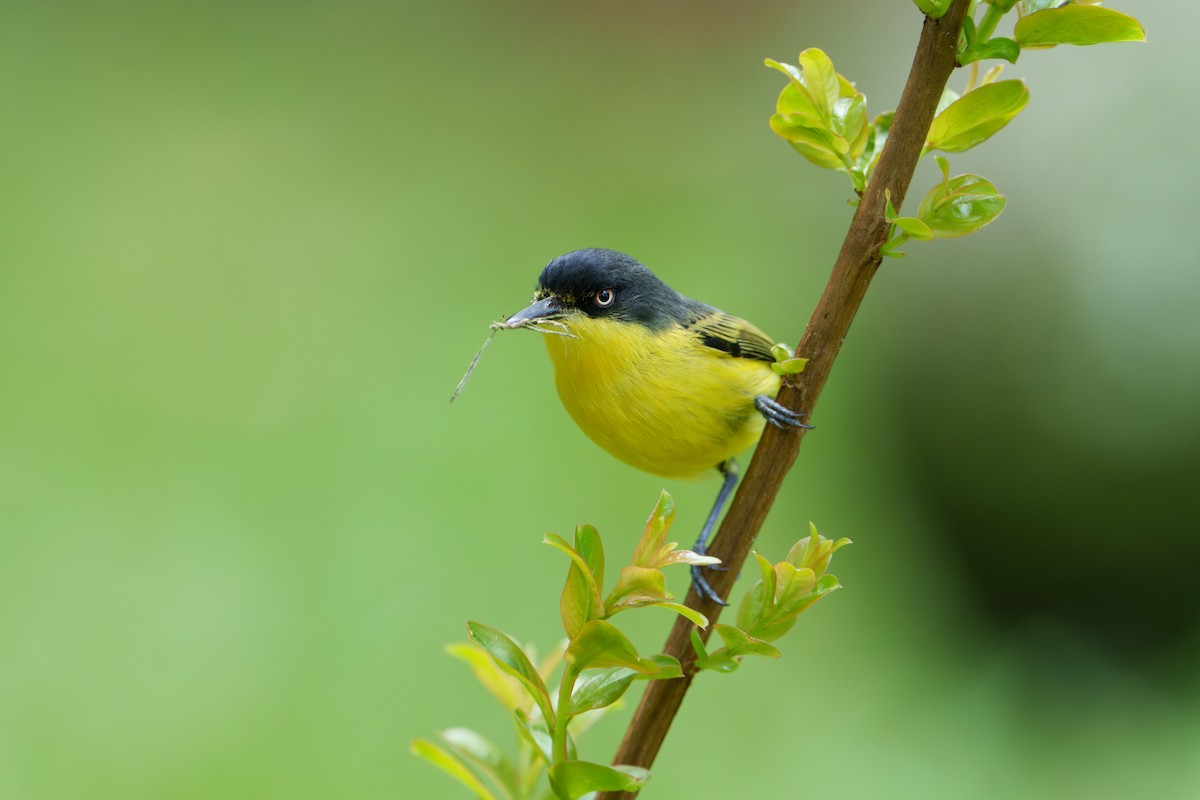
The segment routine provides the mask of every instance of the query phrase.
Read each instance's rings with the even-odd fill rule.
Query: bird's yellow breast
[[[702,345],[695,335],[677,324],[659,332],[634,323],[588,317],[581,314],[570,319],[570,332],[575,338],[551,335],[544,336],[554,366],[556,387],[566,409],[585,434],[614,456],[639,469],[667,478],[692,478],[745,449],[757,439],[764,421],[753,406],[756,394],[775,395],[780,380],[766,362],[732,356]]]

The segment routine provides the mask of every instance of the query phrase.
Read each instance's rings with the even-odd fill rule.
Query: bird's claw
[[[703,575],[704,568],[711,569],[715,571],[725,571],[729,567],[720,564],[716,565],[694,565],[690,567],[693,587],[700,596],[721,606],[729,605],[714,590]],[[705,555],[703,546],[698,545],[692,549],[699,555]]]
[[[803,423],[802,419],[806,415],[802,412],[796,412],[784,406],[768,396],[760,394],[756,396],[754,403],[755,407],[768,422],[783,430],[794,428],[812,429],[813,426]]]

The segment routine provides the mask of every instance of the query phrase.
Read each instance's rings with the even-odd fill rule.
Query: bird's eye
[[[596,305],[600,307],[608,307],[612,305],[615,300],[615,294],[614,290],[610,288],[599,290],[594,296]]]

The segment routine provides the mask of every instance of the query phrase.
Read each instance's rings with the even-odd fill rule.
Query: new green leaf
[[[549,779],[556,796],[562,800],[574,800],[592,792],[625,791],[637,791],[650,777],[649,771],[639,767],[623,766],[611,766],[576,760],[556,764],[549,769]]]
[[[634,670],[624,667],[614,667],[604,670],[597,671],[582,677],[575,685],[570,701],[569,715],[573,716],[589,710],[608,706],[620,699],[638,674]]]
[[[914,0],[915,5],[927,16],[933,19],[938,19],[945,15],[952,1],[953,0]]]
[[[1020,54],[1020,47],[1016,41],[1005,37],[994,37],[985,41],[976,43],[959,54],[958,61],[962,65],[987,59],[1002,59],[1015,64]]]
[[[969,234],[992,222],[1004,210],[1006,199],[991,182],[977,175],[965,174],[951,178],[947,176],[924,196],[917,215],[940,238],[953,238]],[[939,164],[945,166],[945,159],[939,159]]]
[[[623,666],[644,674],[652,674],[658,671],[658,665],[648,659],[641,659],[633,645],[623,633],[612,624],[603,620],[593,620],[582,628],[577,638],[572,641],[566,652],[565,657],[574,667],[577,672],[587,668],[600,668],[618,666]]]
[[[522,690],[521,684],[499,668],[496,662],[485,652],[466,643],[448,645],[445,649],[447,653],[465,662],[472,670],[477,680],[510,711],[520,708],[526,708],[529,704],[529,697]]]
[[[1016,41],[1021,48],[1051,47],[1059,44],[1088,45],[1113,42],[1145,41],[1145,31],[1135,18],[1114,10],[1097,6],[1072,3],[1056,8],[1046,8],[1023,17],[1015,24],[1014,33]]]
[[[553,720],[554,716],[548,691],[542,679],[524,651],[510,638],[498,630],[477,622],[467,622],[470,639],[484,649],[504,671],[517,679],[533,698],[546,720]]]
[[[655,507],[645,525],[634,554],[633,565],[641,567],[654,568],[658,566],[660,556],[665,546],[665,539],[673,521],[675,513],[673,498],[664,490],[660,495]]]
[[[410,753],[426,761],[454,778],[471,791],[478,800],[497,800],[495,795],[457,758],[428,740],[418,739],[411,744]]]
[[[520,710],[514,712],[514,720],[516,724],[518,733],[541,757],[547,766],[554,763],[552,736],[546,724],[540,721],[534,722]],[[569,757],[574,757],[573,740],[568,736]]]
[[[926,140],[926,148],[952,152],[960,152],[969,149],[986,140],[1005,126],[1023,110],[1029,99],[1029,90],[1022,80],[1006,80],[983,85],[954,101],[935,117]]]
[[[912,217],[898,217],[892,222],[911,238],[923,241],[927,241],[932,240],[935,236],[932,230],[923,222],[919,219]]]
[[[798,61],[803,74],[804,83],[822,120],[828,124],[832,116],[833,108],[839,99],[840,87],[837,73],[832,62],[824,52],[817,48],[809,48],[800,53]]]
[[[567,554],[572,561],[560,600],[560,612],[566,634],[570,638],[576,636],[580,628],[590,620],[603,615],[603,607],[598,582],[588,562],[580,552],[553,533],[546,533],[543,542]],[[598,539],[595,529],[590,526],[581,526],[576,532],[576,542],[589,540],[588,531]],[[589,547],[594,559],[599,545],[593,542]],[[601,554],[599,560],[601,567],[603,563]]]
[[[670,599],[666,592],[664,575],[659,569],[636,566],[623,567],[617,583],[605,601],[606,615],[612,615],[623,608],[634,607],[650,602]]]
[[[773,658],[778,658],[782,655],[779,650],[769,643],[752,637],[736,627],[723,624],[713,626],[732,656],[749,655],[758,655]]]
[[[657,667],[658,671],[652,674],[639,674],[634,679],[641,680],[645,679],[652,680],[672,679],[682,676],[682,669],[678,660],[672,656],[663,653],[642,658],[642,663],[652,663]]]
[[[445,730],[438,735],[452,752],[503,791],[510,797],[516,797],[520,793],[516,771],[511,763],[497,746],[477,732],[468,728],[458,727]]]

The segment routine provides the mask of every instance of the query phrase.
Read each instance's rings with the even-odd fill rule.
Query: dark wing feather
[[[712,308],[707,308],[703,312],[684,322],[684,327],[694,332],[703,345],[731,356],[773,363],[776,359],[770,351],[774,343],[761,331],[747,321]]]

